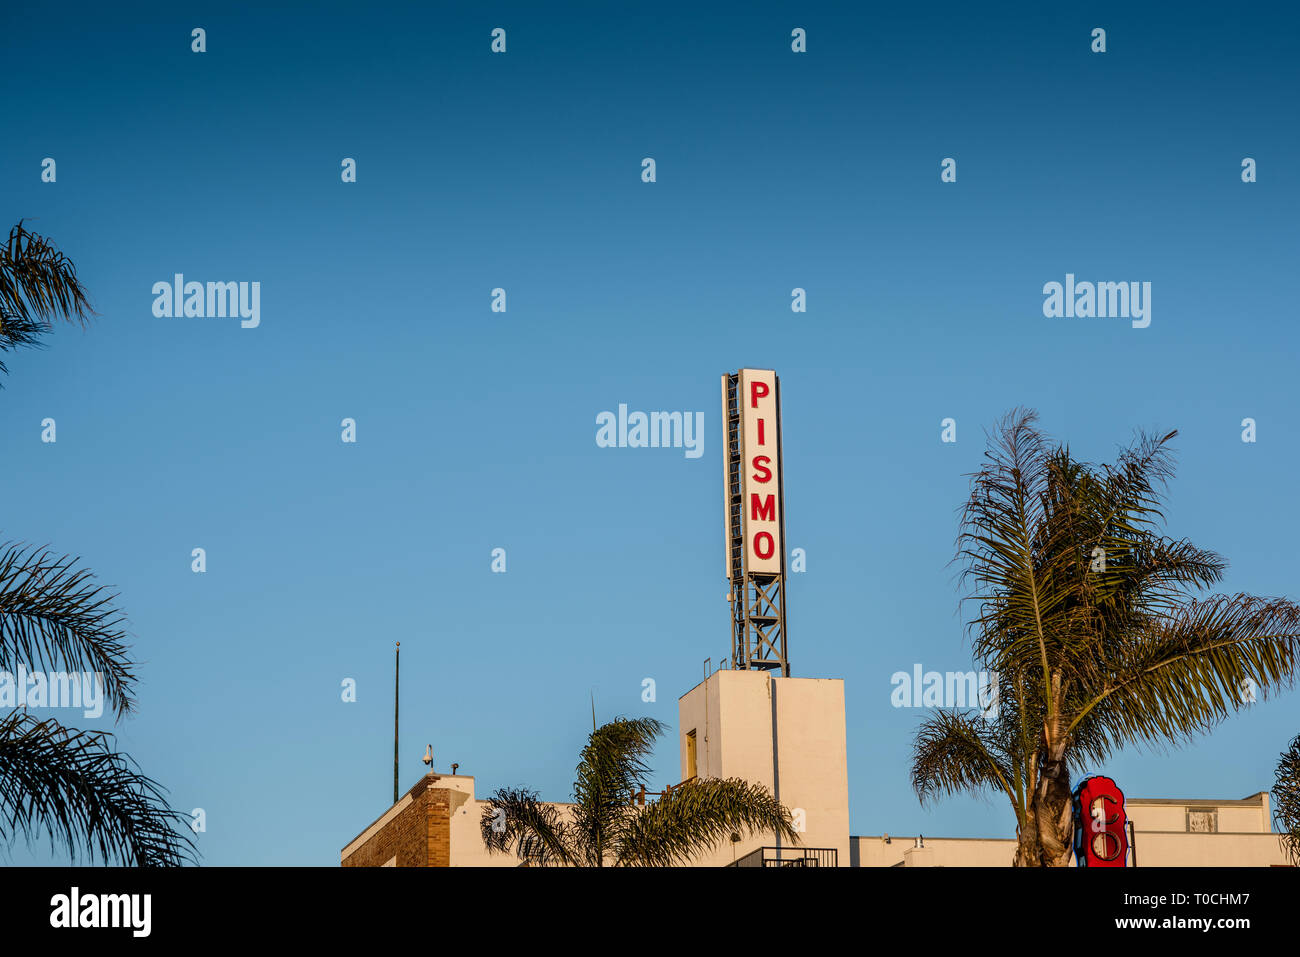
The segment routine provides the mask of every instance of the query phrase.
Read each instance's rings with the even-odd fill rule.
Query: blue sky
[[[614,11],[606,4],[406,4],[400,13],[349,5],[76,5],[8,5],[0,16],[0,53],[29,93],[6,99],[0,161],[4,213],[55,240],[77,265],[100,317],[85,331],[61,325],[43,350],[12,354],[0,401],[4,539],[42,542],[76,555],[122,595],[140,665],[139,713],[108,728],[182,809],[206,810],[205,864],[327,864],[391,799],[392,644],[403,642],[403,787],[419,777],[425,743],[488,789],[524,783],[562,801],[592,715],[649,714],[676,725],[676,700],[728,646],[721,540],[718,375],[743,366],[775,368],[782,377],[787,544],[807,550],[808,570],[787,585],[793,674],[846,679],[852,832],[1009,837],[1014,823],[1003,801],[955,798],[923,810],[908,786],[908,750],[921,712],[890,706],[894,671],[969,669],[951,558],[959,511],[988,426],[1012,406],[1028,405],[1083,458],[1110,459],[1136,428],[1180,429],[1167,532],[1217,550],[1231,562],[1223,590],[1297,597],[1294,549],[1296,232],[1294,11],[1179,8],[1176,16],[1115,5],[870,12],[856,4],[746,4],[743,14],[669,3]],[[1279,753],[1300,729],[1298,692],[1256,705],[1192,747],[1166,754],[1128,751],[1104,768],[1131,796],[1238,798],[1269,787]],[[153,316],[151,287],[178,272],[192,280],[261,282],[261,323]],[[1070,273],[1082,280],[1152,282],[1152,321],[1044,318],[1042,285]],[[597,448],[595,416],[618,408],[704,412],[704,451]],[[655,758],[661,785],[679,778],[674,736]],[[507,53],[489,52],[492,28],[507,29]],[[790,52],[792,28],[807,29],[808,53]],[[940,183],[942,158],[957,159],[957,183]],[[492,548],[507,548],[507,573],[490,572]],[[207,29],[207,53],[191,53],[191,28]],[[958,442],[939,441],[943,418],[957,419]],[[1242,158],[1258,161],[1258,183],[1241,182]],[[340,182],[342,158],[356,158],[357,183]],[[494,287],[507,289],[508,312],[489,311]],[[807,289],[807,313],[790,311],[792,288]],[[11,861],[62,859],[17,846]],[[1089,51],[1095,26],[1107,29],[1107,53]],[[340,441],[342,418],[357,420],[357,443]],[[1258,442],[1241,442],[1242,418],[1257,420]],[[57,160],[57,182],[41,183],[42,158]],[[358,702],[340,701],[342,679],[357,680]],[[206,548],[207,572],[191,572],[192,548]],[[656,159],[657,182],[641,182],[642,158]],[[641,702],[642,678],[656,679],[657,702]],[[57,420],[57,443],[40,441],[45,417]]]

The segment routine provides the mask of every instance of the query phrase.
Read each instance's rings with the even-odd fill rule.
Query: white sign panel
[[[780,481],[780,457],[776,392],[776,373],[771,370],[741,369],[740,374],[740,402],[743,456],[741,484],[746,555],[745,564],[750,573],[781,574],[783,550]]]

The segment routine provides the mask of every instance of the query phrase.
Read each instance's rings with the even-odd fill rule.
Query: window
[[[1188,833],[1217,833],[1217,808],[1187,808],[1186,827]]]
[[[686,776],[687,780],[697,777],[697,745],[696,730],[692,729],[687,733],[686,740]]]

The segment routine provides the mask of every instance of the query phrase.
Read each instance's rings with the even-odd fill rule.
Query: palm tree
[[[1277,825],[1282,832],[1282,841],[1287,854],[1295,865],[1300,866],[1300,735],[1297,735],[1282,755],[1276,770],[1274,793],[1275,809],[1274,814]]]
[[[193,859],[193,841],[174,827],[183,816],[167,807],[158,784],[142,774],[128,756],[114,750],[112,734],[71,730],[53,719],[39,720],[19,707],[0,717],[0,839],[8,843],[21,834],[30,844],[43,833],[75,859],[81,849],[93,860],[141,865],[174,865]],[[117,596],[106,592],[74,558],[10,542],[0,544],[0,679],[16,691],[14,673],[20,663],[30,671],[89,671],[101,684],[104,699],[119,720],[132,710],[135,678],[125,644],[124,617],[114,604]],[[72,264],[48,240],[24,229],[21,221],[11,232],[8,245],[0,249],[0,352],[38,344],[54,318],[81,321],[93,313]]]
[[[635,795],[644,792],[649,772],[644,760],[667,725],[653,718],[618,718],[592,731],[577,768],[572,813],[566,816],[555,805],[541,802],[537,793],[526,789],[499,788],[489,799],[481,820],[482,837],[491,852],[512,852],[528,863],[576,866],[680,866],[735,835],[772,832],[793,843],[798,841],[789,812],[763,786],[736,779],[693,779],[667,791],[659,800],[638,806]]]
[[[1294,683],[1300,651],[1300,608],[1287,600],[1242,594],[1196,597],[1195,593],[1220,581],[1227,563],[1211,551],[1158,534],[1164,491],[1174,472],[1169,444],[1177,432],[1158,437],[1142,435],[1112,465],[1077,462],[1065,446],[1055,446],[1035,427],[1036,413],[1016,409],[1000,422],[983,468],[972,476],[971,495],[963,511],[956,558],[976,611],[969,625],[975,657],[998,676],[998,707],[989,715],[943,710],[924,720],[914,743],[912,783],[922,801],[961,791],[1001,791],[1016,815],[1018,866],[1067,866],[1073,837],[1070,772],[1100,764],[1124,745],[1179,745],[1208,730],[1255,696]]]

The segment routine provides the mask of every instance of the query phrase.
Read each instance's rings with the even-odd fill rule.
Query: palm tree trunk
[[[1048,761],[1044,766],[1039,790],[1035,798],[1041,866],[1050,867],[1060,867],[1069,866],[1072,852],[1073,830],[1073,815],[1068,768],[1063,755]]]
[[[1017,846],[1013,866],[1018,867],[1029,867],[1040,866],[1040,859],[1037,829],[1037,816],[1034,804],[1032,800],[1025,812],[1025,819],[1024,823],[1017,833]]]
[[[1041,764],[1038,778],[1025,812],[1025,822],[1019,830],[1014,866],[1029,867],[1048,867],[1069,866],[1073,851],[1073,813],[1069,774],[1064,755],[1064,745],[1050,746],[1040,745]]]

